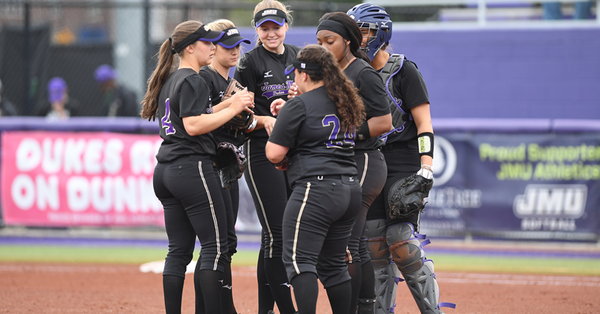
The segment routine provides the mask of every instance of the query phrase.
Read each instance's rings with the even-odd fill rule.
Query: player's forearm
[[[391,130],[392,126],[392,119],[391,114],[375,117],[370,118],[366,123],[368,123],[370,136],[375,137],[383,134]]]
[[[212,107],[213,109],[212,113],[216,113],[230,106],[233,100],[234,99],[230,98],[228,99],[223,101],[216,105]]]
[[[216,113],[210,114],[204,114],[197,116],[185,117],[182,119],[186,132],[191,136],[195,136],[205,134],[210,132],[216,129],[224,124],[228,121],[232,119],[237,113],[232,108],[228,107]]]

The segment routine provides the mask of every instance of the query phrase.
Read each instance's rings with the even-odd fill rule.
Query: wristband
[[[429,180],[433,179],[433,172],[425,168],[421,168],[417,173],[417,175],[419,175],[425,178],[425,179],[429,179]]]
[[[254,118],[252,123],[247,128],[247,130],[251,131],[254,130],[257,124],[257,121],[259,121],[255,118]]]
[[[273,164],[276,168],[277,167],[282,166],[287,160],[288,162],[288,159],[287,154],[280,162]]]
[[[425,164],[423,164],[422,163],[421,168],[428,170],[433,173],[433,167],[429,165]]]
[[[370,132],[368,124],[368,121],[365,120],[362,125],[361,125],[357,131],[357,140],[361,141],[370,138]]]
[[[423,132],[425,133],[420,133],[417,138],[419,154],[420,156],[427,155],[433,158],[434,138],[434,137],[433,133],[429,132]]]

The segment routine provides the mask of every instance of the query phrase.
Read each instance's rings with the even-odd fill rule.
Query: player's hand
[[[280,98],[278,98],[271,103],[270,107],[270,111],[273,116],[277,116],[284,104],[285,106],[286,101]]]
[[[276,123],[276,118],[272,117],[268,117],[267,116],[263,117],[263,125],[269,136],[270,136],[272,131],[274,127],[275,121]]]
[[[288,99],[290,99],[296,96],[298,96],[303,93],[298,89],[297,83],[296,85],[295,81],[290,88],[288,92]]]
[[[254,103],[253,98],[248,92],[246,87],[244,90],[237,93],[232,96],[232,102],[230,106],[237,113],[239,113],[243,111],[253,112],[252,108],[254,108]]]

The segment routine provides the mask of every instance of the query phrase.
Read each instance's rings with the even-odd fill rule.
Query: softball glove
[[[238,180],[242,175],[247,166],[247,160],[241,149],[237,147],[233,144],[228,142],[220,142],[217,147],[217,152],[214,159],[214,163],[218,170],[222,188],[230,188],[234,182]]]
[[[433,185],[433,180],[424,178],[422,175],[414,174],[410,176],[396,181],[390,188],[388,194],[389,215],[393,219],[403,219],[419,212],[423,210],[425,205],[424,200],[428,195]]]

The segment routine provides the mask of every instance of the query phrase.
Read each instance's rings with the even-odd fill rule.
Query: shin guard
[[[413,225],[409,223],[399,223],[388,228],[386,235],[391,254],[393,259],[403,276],[422,314],[438,314],[443,313],[440,309],[440,305],[454,308],[454,304],[448,303],[439,303],[439,290],[434,271],[433,261],[425,258],[425,254],[422,247],[430,242],[429,240],[419,241],[425,237],[415,232]]]
[[[400,280],[400,275],[396,266],[390,263],[391,259],[390,252],[385,238],[386,226],[386,221],[382,219],[377,220],[367,220],[365,224],[365,235],[367,239],[367,246],[375,273],[375,300],[374,304],[375,308],[373,313],[378,314],[389,314],[394,312],[397,285]],[[363,307],[373,306],[372,300],[359,300],[359,311]],[[370,313],[365,310],[364,313]]]

